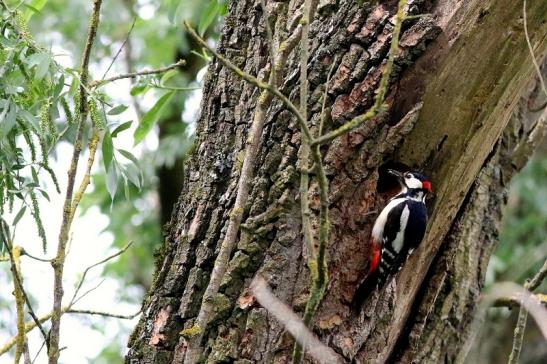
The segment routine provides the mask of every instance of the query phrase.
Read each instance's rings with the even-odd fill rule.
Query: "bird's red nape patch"
[[[427,190],[429,192],[433,191],[432,190],[431,182],[427,181],[426,181],[422,182],[422,184],[423,188]]]
[[[370,268],[369,273],[370,273],[374,272],[377,268],[379,264],[380,260],[381,250],[379,246],[375,246],[373,247],[372,258],[370,264]]]

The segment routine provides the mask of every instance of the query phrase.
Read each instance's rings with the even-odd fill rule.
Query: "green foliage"
[[[227,6],[226,2],[221,0],[216,1],[212,0],[214,1],[209,1],[209,3],[203,12],[200,18],[198,28],[199,35],[203,35],[205,32],[219,15],[225,15],[227,11]]]
[[[509,194],[508,203],[503,213],[503,219],[501,225],[499,244],[491,260],[488,273],[487,282],[508,280],[523,283],[524,279],[531,276],[536,272],[547,256],[547,154],[538,153],[529,161],[527,165],[513,180]]]
[[[156,103],[143,117],[138,127],[135,131],[134,136],[135,141],[135,145],[139,144],[150,131],[157,122],[161,116],[166,106],[169,102],[173,96],[174,92],[168,92],[162,96]]]
[[[24,18],[19,12],[3,11],[1,15],[0,56],[0,151],[0,213],[4,214],[6,205],[9,211],[13,211],[15,200],[21,205],[13,222],[15,226],[28,210],[34,218],[45,251],[47,246],[44,228],[40,216],[39,206],[36,191],[40,192],[42,196],[48,198],[39,176],[44,169],[58,189],[58,184],[54,172],[49,168],[48,155],[52,147],[62,136],[56,127],[57,123],[62,124],[58,108],[62,100],[69,107],[70,95],[62,92],[65,76],[62,69],[55,63],[50,53],[37,47],[27,32]],[[37,161],[37,143],[43,155],[41,161]]]

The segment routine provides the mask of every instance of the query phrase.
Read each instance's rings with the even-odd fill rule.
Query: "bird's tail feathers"
[[[357,312],[361,307],[368,296],[377,288],[380,281],[380,275],[379,270],[375,270],[368,275],[359,286],[356,291],[353,298],[352,303],[352,309]]]

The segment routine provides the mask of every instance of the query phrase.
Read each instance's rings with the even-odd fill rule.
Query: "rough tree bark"
[[[510,0],[437,0],[410,0],[409,14],[432,14],[405,21],[389,95],[387,113],[323,148],[330,183],[331,229],[329,252],[329,285],[313,325],[317,336],[351,362],[453,362],[460,359],[491,251],[496,242],[496,227],[508,179],[528,159],[528,134],[541,113],[516,113],[512,123],[508,124],[522,95],[528,95],[533,70],[523,31],[522,2]],[[127,363],[169,363],[184,355],[185,341],[178,332],[193,325],[234,201],[246,138],[258,91],[213,60],[205,85],[195,150],[186,169],[183,189],[171,221],[152,288],[144,304],[144,315],[131,336]],[[301,315],[309,289],[309,278],[301,239],[297,162],[300,134],[294,118],[277,101],[270,107],[260,149],[252,191],[245,213],[247,228],[242,230],[219,294],[215,298],[215,313],[204,338],[204,362],[285,362],[290,358],[292,339],[263,308],[250,304],[249,281],[258,273],[266,279],[278,297]],[[309,76],[310,87],[309,114],[314,128],[318,122],[325,79],[333,61],[337,63],[327,99],[331,128],[362,112],[371,105],[389,45],[395,1],[384,1],[372,6],[344,0],[322,0],[311,28]],[[428,203],[431,217],[425,241],[391,284],[368,299],[358,316],[350,312],[349,303],[367,264],[371,224],[385,197],[376,192],[378,168],[392,160],[419,168],[432,177],[435,195]],[[249,74],[263,76],[268,57],[266,34],[259,0],[232,1],[218,50]],[[546,1],[528,0],[528,29],[536,57],[543,59],[547,49]],[[269,2],[272,20],[288,17],[287,28],[297,25],[300,1]],[[297,58],[290,58],[282,91],[296,101],[298,97]],[[253,218],[279,203],[282,194],[289,196],[280,212],[263,214],[261,220]],[[316,194],[309,199],[315,213],[319,202]]]

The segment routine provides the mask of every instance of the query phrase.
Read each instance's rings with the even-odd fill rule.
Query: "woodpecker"
[[[427,221],[427,210],[425,202],[426,193],[431,193],[431,184],[427,177],[419,173],[412,171],[404,173],[390,169],[388,173],[396,178],[401,186],[401,191],[393,197],[389,201],[375,221],[371,235],[372,254],[367,275],[356,291],[353,300],[354,308],[360,307],[370,292],[377,288],[381,288],[389,276],[397,272],[408,257],[420,243],[424,237]]]

